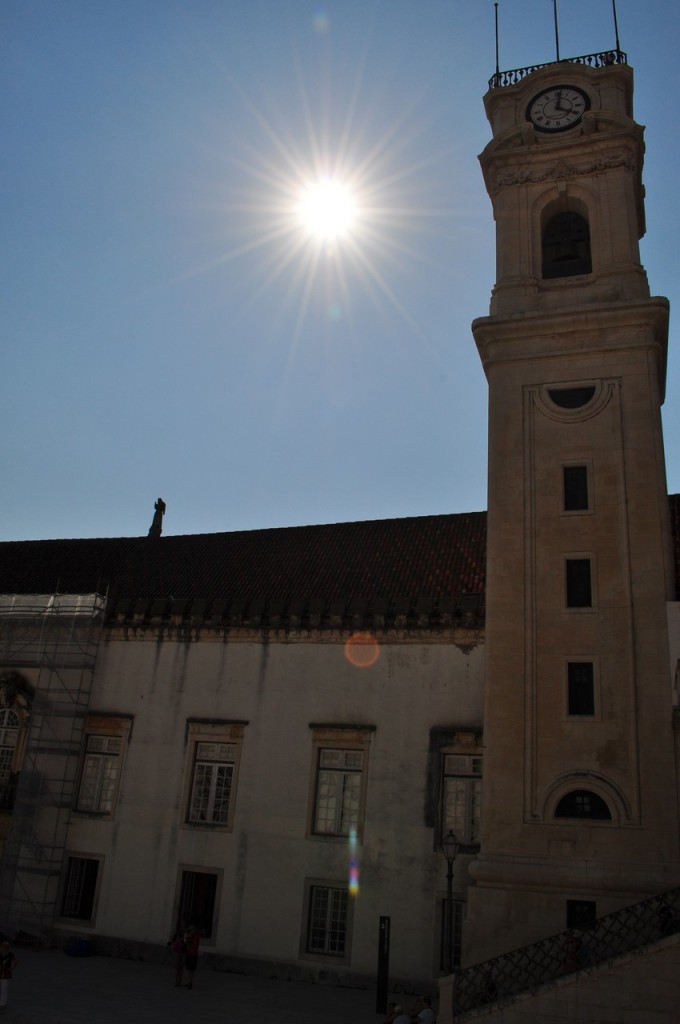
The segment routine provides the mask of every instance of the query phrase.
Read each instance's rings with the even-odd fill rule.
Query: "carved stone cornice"
[[[622,167],[634,174],[640,174],[640,163],[629,151],[623,150],[603,154],[591,159],[578,161],[570,161],[560,158],[550,164],[532,167],[508,167],[501,170],[494,176],[490,176],[486,183],[491,195],[495,195],[504,188],[524,184],[531,184],[587,176]]]

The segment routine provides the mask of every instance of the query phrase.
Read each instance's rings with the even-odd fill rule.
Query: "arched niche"
[[[571,189],[543,203],[539,210],[538,220],[537,257],[535,264],[536,274],[543,281],[590,274],[593,269],[592,236],[590,212],[586,201]]]
[[[543,821],[561,824],[578,821],[585,824],[614,825],[632,822],[631,811],[628,802],[618,787],[600,773],[591,771],[568,772],[555,780],[546,793],[543,805]]]

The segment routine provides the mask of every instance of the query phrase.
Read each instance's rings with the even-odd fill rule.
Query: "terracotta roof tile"
[[[185,536],[8,542],[0,544],[0,593],[108,593],[113,603],[159,600],[165,598],[188,601],[226,599],[241,610],[251,606],[306,607],[315,600],[321,610],[334,604],[346,610],[352,604],[365,609],[370,603],[404,601],[410,606],[435,607],[440,600],[457,601],[461,593],[484,595],[485,574],[486,513],[461,514]]]
[[[462,596],[481,613],[485,585],[486,512],[182,536],[0,542],[0,593],[109,593],[111,609],[120,615],[141,607],[151,616],[166,602],[164,615],[196,615],[199,606],[212,616],[230,615],[232,619],[312,615],[316,620],[332,615],[358,616],[402,611],[421,618],[433,609],[460,609]],[[680,494],[670,496],[676,579],[676,596],[680,600]]]

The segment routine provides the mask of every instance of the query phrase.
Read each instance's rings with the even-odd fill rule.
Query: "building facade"
[[[442,835],[452,828],[462,843],[456,874],[456,960],[464,911],[466,865],[478,849],[482,775],[484,515],[468,515],[194,537],[4,545],[5,580],[14,575],[14,591],[0,609],[4,629],[3,670],[28,708],[14,804],[6,810],[6,849],[2,888],[5,930],[47,933],[62,941],[72,934],[91,937],[97,947],[156,955],[181,923],[201,928],[203,953],[242,970],[273,969],[292,977],[369,981],[374,978],[381,918],[390,918],[390,976],[406,987],[431,986],[447,958],[444,912],[447,867],[439,847]],[[56,573],[81,599],[18,594]],[[108,600],[84,595],[106,578]]]

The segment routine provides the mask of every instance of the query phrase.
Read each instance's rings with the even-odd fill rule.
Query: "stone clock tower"
[[[674,757],[666,604],[673,596],[669,521],[660,412],[664,394],[668,315],[668,300],[651,296],[637,243],[644,232],[643,129],[633,119],[633,74],[620,50],[496,76],[484,102],[494,137],[480,157],[497,229],[497,275],[489,316],[474,321],[473,332],[489,384],[489,472],[485,766],[481,853],[473,867],[464,944],[465,962],[478,962],[680,884],[677,784]]]

